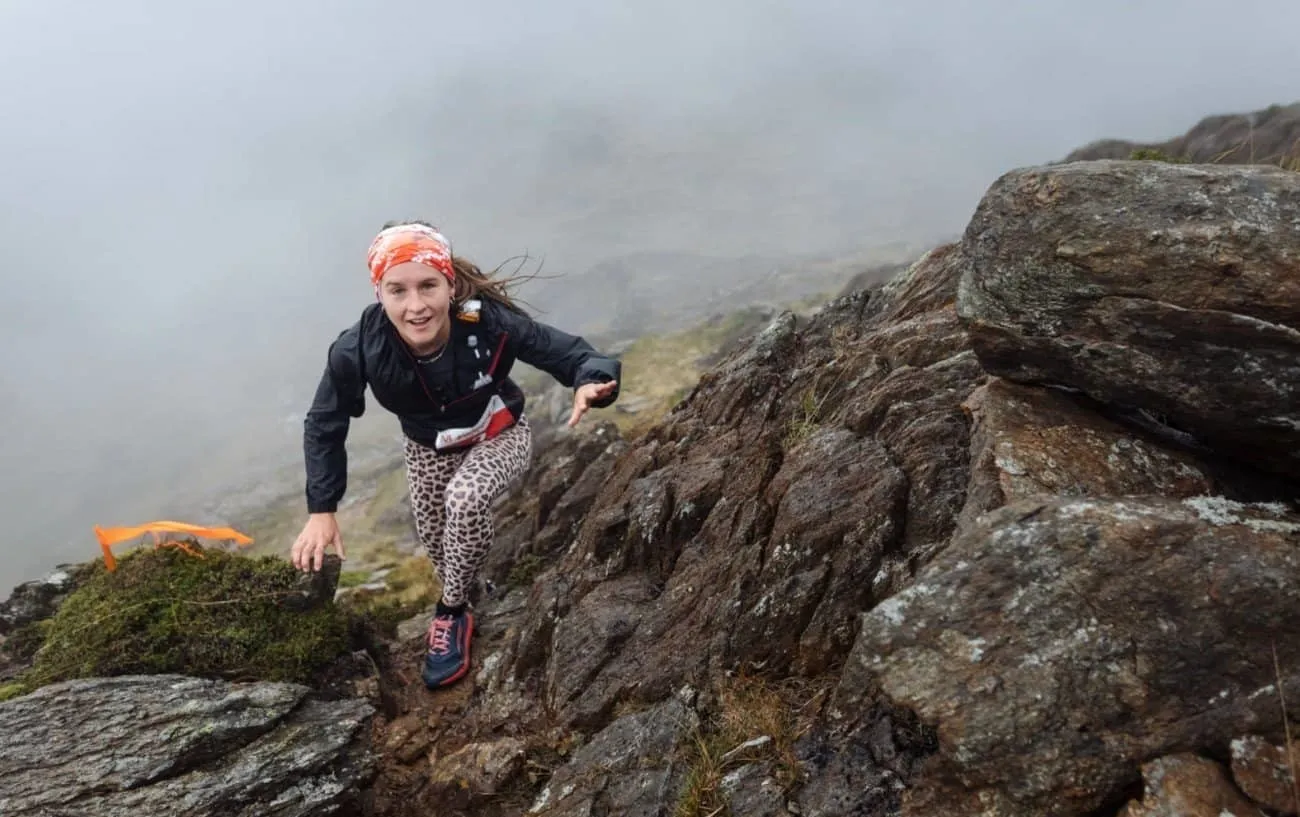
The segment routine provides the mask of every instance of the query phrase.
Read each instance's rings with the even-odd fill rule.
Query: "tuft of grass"
[[[796,409],[789,422],[783,442],[784,447],[788,450],[803,442],[819,427],[824,398],[819,400],[816,394],[815,387],[809,387],[803,393]]]
[[[759,678],[736,676],[725,681],[718,692],[718,711],[693,735],[688,756],[689,769],[672,817],[722,817],[730,813],[722,783],[728,774],[748,764],[763,763],[769,764],[769,774],[789,793],[802,779],[801,767],[794,746],[811,721],[811,713],[825,692],[791,682],[776,684]],[[742,749],[748,742],[765,737],[769,739],[760,745]]]
[[[91,576],[63,602],[56,615],[43,624],[44,639],[31,668],[18,680],[29,689],[71,678],[177,672],[203,677],[308,682],[313,675],[348,649],[348,620],[346,614],[329,602],[303,610],[301,574],[283,558],[250,557],[191,544],[198,557],[173,548],[139,548],[119,558],[116,572],[108,572],[99,560]]]
[[[1132,151],[1129,158],[1132,160],[1140,160],[1157,161],[1171,163],[1187,163],[1190,161],[1187,157],[1177,156],[1171,156],[1161,149],[1155,148],[1139,148]]]
[[[786,433],[783,439],[783,445],[786,450],[793,448],[811,436],[821,425],[825,419],[825,411],[827,404],[847,369],[839,365],[837,374],[823,392],[819,389],[825,369],[820,370],[810,386],[805,389],[787,425]]]
[[[0,684],[0,703],[20,696],[30,691],[22,682],[8,682],[10,683]]]
[[[1275,682],[1277,686],[1285,739],[1288,770],[1290,774],[1293,800],[1293,805],[1300,807],[1300,782],[1297,778],[1297,768],[1294,756],[1292,736],[1286,705],[1283,680],[1275,642],[1272,646],[1272,654],[1275,671]]]
[[[518,558],[512,566],[507,577],[507,586],[511,589],[526,587],[530,586],[543,567],[543,561],[537,554],[527,553]]]

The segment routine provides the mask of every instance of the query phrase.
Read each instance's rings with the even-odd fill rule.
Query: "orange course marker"
[[[156,546],[160,544],[156,534],[160,532],[188,533],[198,537],[225,540],[232,540],[241,546],[251,544],[253,539],[238,531],[228,527],[205,527],[176,521],[160,520],[136,526],[103,528],[98,525],[94,526],[94,531],[102,549],[106,567],[110,572],[115,570],[116,562],[111,549],[113,545],[136,538],[147,533],[153,533]]]

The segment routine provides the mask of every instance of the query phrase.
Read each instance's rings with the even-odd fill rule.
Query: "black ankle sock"
[[[446,615],[459,616],[465,612],[468,603],[463,602],[459,605],[452,607],[447,606],[439,599],[436,608],[436,616]]]

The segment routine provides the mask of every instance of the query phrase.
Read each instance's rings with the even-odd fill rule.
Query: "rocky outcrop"
[[[1138,407],[1222,453],[1293,478],[1300,477],[1300,241],[1292,226],[1300,220],[1300,174],[1269,167],[1231,168],[1136,162],[1093,162],[1017,171],[999,178],[976,209],[963,241],[970,265],[962,280],[958,307],[984,369],[1014,381],[1072,387],[1105,404]]]
[[[45,687],[0,705],[0,813],[14,817],[187,815],[304,817],[357,813],[364,800],[361,790],[373,774],[373,758],[366,752],[365,728],[373,709],[361,700],[320,701],[307,698],[308,688],[299,685],[266,683],[237,684],[165,675],[73,680]]]
[[[0,601],[0,683],[12,680],[30,667],[32,657],[41,644],[41,635],[34,629],[37,623],[51,618],[65,599],[84,581],[89,572],[84,565],[65,564],[58,566],[42,578],[18,585],[6,600]]]
[[[1064,161],[1068,162],[1104,159],[1129,159],[1135,154],[1167,157],[1178,161],[1202,163],[1287,165],[1292,169],[1300,169],[1300,102],[1288,105],[1274,105],[1262,110],[1244,113],[1215,115],[1204,118],[1183,135],[1158,143],[1142,143],[1118,139],[1099,140],[1071,152]]]
[[[1020,171],[992,186],[961,243],[938,247],[885,284],[845,294],[805,321],[787,312],[707,375],[662,423],[638,438],[547,458],[545,500],[527,508],[501,569],[522,553],[536,553],[536,577],[484,614],[483,667],[455,709],[474,725],[447,729],[440,758],[482,751],[504,736],[525,740],[523,770],[550,766],[555,772],[494,783],[546,813],[672,813],[702,772],[690,748],[706,744],[734,673],[820,688],[792,747],[718,772],[714,802],[771,815],[1088,815],[1237,806],[1249,800],[1217,764],[1247,735],[1281,740],[1273,645],[1277,645],[1283,690],[1300,698],[1296,578],[1300,529],[1286,418],[1293,384],[1291,250],[1271,237],[1293,213],[1292,182],[1273,172],[1098,163]],[[684,731],[645,730],[667,708],[684,711]],[[652,733],[629,755],[609,742],[631,730]],[[1277,772],[1256,751],[1254,786]],[[481,797],[465,813],[505,814]],[[1215,279],[1230,255],[1235,275]]]
[[[776,321],[740,356],[706,377],[674,415],[631,448],[615,465],[562,560],[542,574],[530,600],[540,614],[521,632],[508,669],[518,678],[545,676],[546,703],[571,724],[589,728],[603,723],[617,701],[660,701],[674,689],[727,667],[750,663],[771,672],[816,675],[840,664],[855,635],[857,611],[888,595],[906,575],[908,562],[941,546],[963,501],[964,474],[935,462],[962,463],[969,445],[960,401],[984,376],[966,348],[952,303],[958,269],[953,247],[929,255],[923,270],[891,291],[851,295],[831,305],[801,332],[790,314]]]
[[[1020,500],[986,516],[919,574],[914,584],[864,615],[854,658],[869,667],[890,698],[938,725],[943,759],[927,776],[928,784],[975,790],[984,801],[1001,803],[996,814],[1079,815],[1091,813],[1136,780],[1139,763],[1187,747],[1226,747],[1238,735],[1277,724],[1279,708],[1271,650],[1275,644],[1283,667],[1300,667],[1300,546],[1300,517],[1274,505],[1250,506],[1198,496],[1190,499],[1080,499]],[[1300,696],[1300,673],[1286,676],[1288,696]]]

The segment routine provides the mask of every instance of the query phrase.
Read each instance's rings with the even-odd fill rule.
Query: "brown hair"
[[[519,281],[535,277],[535,275],[517,275],[497,277],[496,273],[501,268],[485,274],[474,262],[453,253],[452,261],[455,272],[453,298],[455,302],[462,303],[468,300],[485,298],[493,300],[516,312],[524,313],[516,298],[510,294],[509,288]],[[391,220],[382,226],[381,230],[405,224],[416,224],[437,229],[433,224],[422,220]]]

